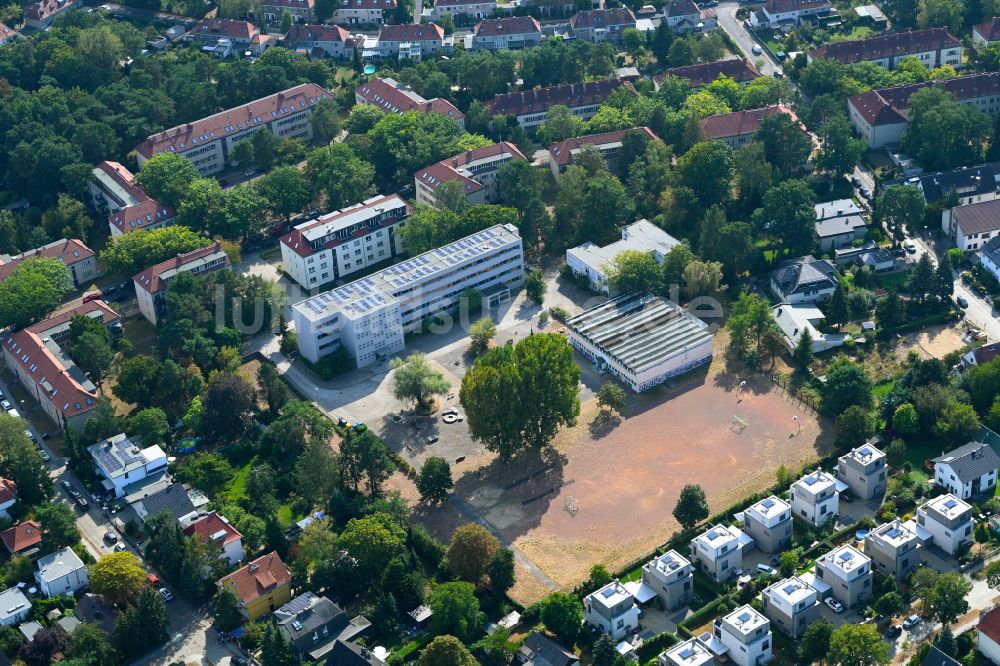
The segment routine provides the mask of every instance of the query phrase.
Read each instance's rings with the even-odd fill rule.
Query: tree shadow
[[[608,435],[622,422],[622,417],[606,409],[601,409],[598,414],[591,422],[588,427],[591,437],[596,440],[600,439]]]

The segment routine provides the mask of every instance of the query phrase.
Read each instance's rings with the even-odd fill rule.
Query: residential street
[[[754,62],[763,61],[763,66],[758,68],[762,75],[773,76],[774,72],[780,70],[779,64],[769,58],[766,52],[759,56],[753,54],[752,47],[757,43],[736,18],[735,14],[739,6],[737,2],[729,0],[719,4],[715,9],[719,24],[732,38],[743,52],[743,56]]]

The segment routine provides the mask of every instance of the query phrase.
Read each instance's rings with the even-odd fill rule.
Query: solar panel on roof
[[[899,528],[893,527],[886,533],[889,537],[894,539],[899,537],[903,533]]]
[[[714,530],[712,530],[708,532],[707,536],[709,540],[715,540],[718,536],[718,532]]]
[[[737,619],[741,622],[745,623],[749,621],[752,617],[749,612],[744,611],[744,612],[739,615]]]
[[[844,562],[849,561],[853,559],[853,553],[849,552],[850,551],[845,551],[840,554],[839,559]]]
[[[774,501],[768,498],[762,501],[761,504],[764,508],[769,510],[770,509],[774,507],[775,503]]]
[[[944,502],[944,506],[949,509],[955,508],[958,504],[956,500],[952,499],[948,499],[948,500]]]
[[[615,594],[615,589],[611,587],[607,587],[609,588],[604,589],[601,593],[604,598],[607,599],[611,597]]]
[[[678,655],[683,659],[689,659],[695,655],[694,650],[689,647],[685,647]]]
[[[795,585],[791,584],[787,584],[782,588],[784,592],[786,595],[790,595],[798,589]]]

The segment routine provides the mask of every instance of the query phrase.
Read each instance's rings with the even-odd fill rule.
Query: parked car
[[[68,480],[65,479],[60,481],[60,485],[68,492],[74,490],[73,484]]]
[[[761,563],[756,566],[756,570],[758,574],[770,574],[774,573],[774,568],[769,565]]]
[[[159,593],[164,600],[168,602],[174,600],[174,595],[166,588],[160,588]]]
[[[75,498],[75,501],[78,506],[85,511],[89,509],[89,503],[87,499],[81,496]]]
[[[108,530],[103,537],[104,541],[110,545],[117,543],[119,538],[117,534],[113,530]]]
[[[962,309],[968,308],[969,304],[968,300],[963,296],[960,295],[955,298],[957,303]]]
[[[102,298],[102,292],[98,290],[98,291],[91,292],[84,295],[82,299],[82,303],[87,303],[93,301],[98,300]]]
[[[893,640],[899,637],[902,633],[902,628],[897,625],[893,625],[888,628],[884,633],[885,639]]]
[[[39,453],[45,463],[52,461],[51,460],[51,456],[48,454],[49,453],[40,447],[38,449]]]
[[[917,250],[916,245],[913,241],[908,239],[909,240],[904,241],[903,246],[907,253],[915,254]]]
[[[438,436],[432,435],[426,438],[427,445],[428,444],[433,444],[439,441],[439,440]]]
[[[840,494],[840,499],[845,502],[849,503],[853,502],[853,495],[849,492],[845,491]]]
[[[905,619],[902,623],[902,627],[907,630],[910,630],[918,625],[921,621],[921,617],[917,614],[912,614]]]
[[[127,546],[122,542],[116,543],[113,549],[114,552],[122,552],[127,550]]]
[[[754,44],[751,49],[753,54],[756,55],[762,55],[763,52],[761,47],[759,45],[755,44]]]
[[[6,411],[12,409],[13,405],[9,400],[3,399],[4,400],[0,400],[0,407],[2,407],[2,409]]]
[[[834,612],[838,614],[844,612],[844,607],[842,603],[838,600],[832,597],[827,597],[829,598],[824,599],[824,603]]]
[[[25,429],[25,434],[33,443],[37,443],[37,440],[35,436],[30,429]]]

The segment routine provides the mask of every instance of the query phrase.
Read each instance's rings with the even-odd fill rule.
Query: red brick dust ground
[[[786,397],[766,380],[749,381],[746,390],[737,390],[738,381],[711,369],[672,389],[664,387],[630,399],[623,421],[604,435],[592,433],[589,426],[599,411],[594,401],[583,406],[578,426],[561,432],[549,457],[502,466],[495,460],[456,479],[457,496],[508,539],[557,584],[567,589],[586,579],[593,564],[601,563],[614,571],[662,545],[679,527],[671,514],[682,487],[689,482],[704,487],[713,513],[773,484],[777,468],[783,464],[794,473],[833,450],[828,432],[824,433],[815,415]],[[532,602],[546,591],[536,581],[521,578],[511,595],[521,602]],[[748,425],[740,435],[731,429],[734,415],[744,419]],[[568,497],[576,499],[576,515],[567,510]]]

